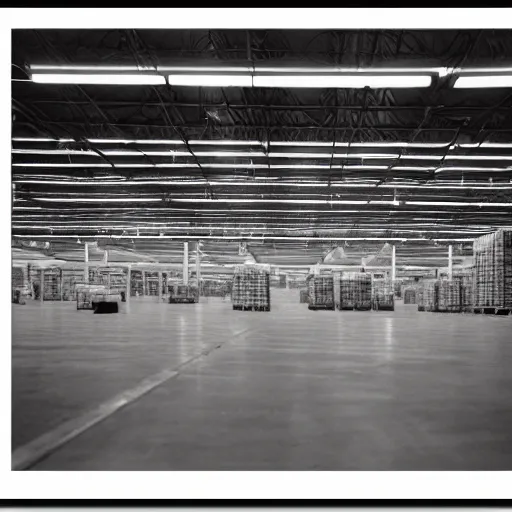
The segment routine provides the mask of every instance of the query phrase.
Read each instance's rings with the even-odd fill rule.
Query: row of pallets
[[[310,310],[354,310],[358,311],[379,310],[394,310],[394,302],[393,289],[390,281],[385,279],[373,279],[370,274],[362,272],[345,272],[332,275],[314,275],[308,276],[308,290],[302,290],[300,296],[300,303],[307,302]]]

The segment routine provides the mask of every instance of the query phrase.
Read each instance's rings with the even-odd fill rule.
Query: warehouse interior
[[[512,30],[374,30],[16,29],[12,33],[12,463],[14,470],[53,471],[90,470],[512,470],[512,332]]]

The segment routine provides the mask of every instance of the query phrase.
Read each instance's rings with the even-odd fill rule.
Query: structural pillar
[[[60,272],[60,300],[63,301],[63,270],[61,267]]]
[[[196,244],[196,272],[198,291],[200,297],[201,294],[201,268],[200,251],[199,246],[200,248],[200,243],[199,240]]]
[[[184,242],[183,263],[183,283],[184,285],[188,285],[188,242]]]
[[[89,283],[89,264],[88,266],[89,258],[88,244],[86,241],[84,244],[84,283]]]
[[[452,258],[453,254],[453,247],[454,246],[450,245],[448,247],[448,278],[451,282],[452,279],[453,271],[453,262]]]
[[[131,267],[132,266],[128,265],[127,270],[126,290],[126,296],[125,298],[127,303],[130,299],[131,291]]]
[[[40,275],[41,275],[40,280],[40,301],[43,302],[44,300],[44,270],[45,269],[41,268]]]
[[[392,259],[391,278],[393,285],[396,279],[396,247],[394,244],[392,247]]]
[[[142,272],[142,276],[143,292],[143,296],[146,296],[147,291],[146,288],[146,273],[143,269]]]
[[[158,273],[158,299],[160,303],[162,296],[162,273],[160,270]]]
[[[104,265],[108,265],[108,249],[105,249],[104,252],[104,256],[103,261]]]

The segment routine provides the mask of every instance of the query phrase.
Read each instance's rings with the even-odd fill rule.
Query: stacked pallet
[[[335,310],[334,297],[334,283],[332,275],[313,275],[308,281],[309,309],[328,309]]]
[[[423,283],[423,298],[424,310],[433,312],[437,310],[437,282],[434,280],[425,280]]]
[[[403,289],[403,298],[404,304],[416,304],[416,290],[417,289],[410,287]]]
[[[370,310],[372,301],[372,280],[371,275],[363,272],[344,272],[341,274],[340,285],[340,309]]]
[[[490,308],[506,310],[512,310],[512,230],[500,230],[495,233],[483,236],[475,240],[474,246],[475,258],[475,278],[476,282],[474,304],[478,308]]]
[[[419,311],[425,311],[424,292],[424,286],[422,282],[417,288],[416,291],[416,302],[418,310]]]
[[[468,312],[472,310],[474,304],[475,284],[475,271],[474,267],[467,267],[469,268],[457,270],[453,276],[453,280],[458,282],[460,287],[460,295],[461,311]]]
[[[44,278],[43,291],[44,295],[43,297],[45,301],[61,301],[61,277],[62,271],[58,268],[51,268],[45,270],[44,274]]]
[[[93,303],[100,302],[106,302],[113,301],[114,296],[111,297],[107,286],[103,285],[80,283],[75,285],[76,296],[77,310],[90,309],[90,310],[94,309]]]
[[[270,311],[270,283],[269,274],[270,270],[268,266],[250,264],[252,265],[239,265],[235,267],[232,289],[232,301],[234,310]]]
[[[373,279],[372,284],[372,308],[375,310],[394,310],[394,288],[391,280],[387,279]]]
[[[439,280],[436,285],[437,289],[437,311],[448,312],[460,312],[461,310],[460,281],[456,280],[449,281],[447,280]]]
[[[169,296],[168,303],[197,303],[199,300],[199,287],[195,284],[185,284],[181,283],[179,284],[172,284],[168,286]]]
[[[300,290],[300,303],[308,303],[309,301],[309,297],[308,290]]]
[[[68,301],[76,301],[76,287],[77,283],[83,283],[84,279],[84,269],[64,268],[62,272],[62,296],[63,300]]]

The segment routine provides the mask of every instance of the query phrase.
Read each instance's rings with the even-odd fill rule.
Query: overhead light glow
[[[110,71],[114,72],[125,71],[156,71],[155,67],[146,67],[133,65],[129,66],[116,66],[78,65],[43,65],[33,64],[29,66],[31,70],[49,70],[76,71]]]
[[[454,88],[508,88],[512,87],[512,74],[508,75],[495,75],[473,76],[462,76],[458,77],[454,85]]]
[[[183,74],[174,74],[168,76],[169,85],[180,86],[218,87],[253,87],[253,79],[251,75],[205,75]]]
[[[431,76],[425,75],[255,75],[253,79],[254,87],[273,87],[296,88],[363,88],[367,87],[372,88],[406,88],[429,87],[432,81]]]
[[[95,197],[91,198],[79,197],[71,198],[34,198],[34,200],[48,202],[108,202],[161,202],[162,200],[158,198],[136,198],[132,197],[122,198],[113,198]]]
[[[165,85],[165,79],[162,75],[146,74],[77,74],[46,74],[36,73],[32,75],[32,81],[37,83],[56,84],[112,85]]]

